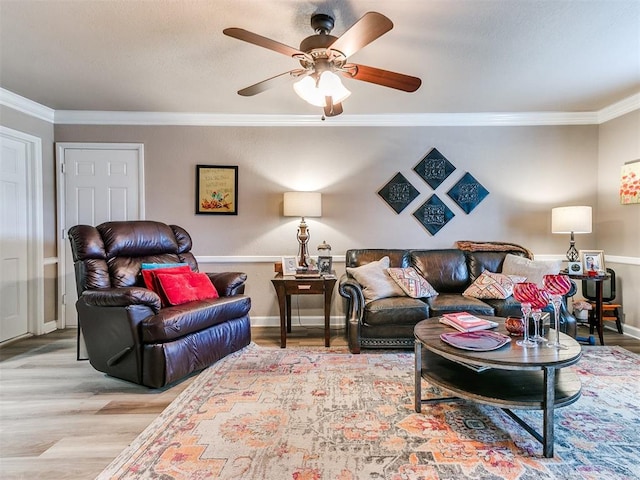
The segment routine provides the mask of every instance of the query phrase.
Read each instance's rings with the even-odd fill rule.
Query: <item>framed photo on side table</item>
[[[604,259],[604,250],[580,250],[579,253],[580,259],[582,263],[583,268],[583,272],[593,271],[602,272],[602,273],[606,272],[605,264]]]
[[[282,275],[295,275],[297,267],[297,258],[294,256],[282,256]]]
[[[568,262],[568,266],[567,270],[570,275],[582,275],[583,273],[583,269],[582,262],[577,261],[579,262]]]
[[[330,256],[319,256],[318,259],[318,269],[320,274],[324,275],[331,274],[332,270],[332,257]]]

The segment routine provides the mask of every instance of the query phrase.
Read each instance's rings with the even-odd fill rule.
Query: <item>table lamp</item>
[[[558,207],[552,209],[552,233],[559,234],[565,234],[570,233],[570,246],[566,254],[567,258],[570,262],[577,262],[579,258],[578,252],[575,247],[575,243],[574,234],[592,233],[592,207],[588,206],[569,206],[567,207]]]
[[[299,244],[298,257],[298,265],[302,268],[308,268],[308,242],[310,238],[308,227],[305,221],[305,217],[321,217],[322,213],[321,202],[321,193],[317,192],[284,192],[283,211],[284,216],[289,216],[302,217],[297,232],[297,240]]]

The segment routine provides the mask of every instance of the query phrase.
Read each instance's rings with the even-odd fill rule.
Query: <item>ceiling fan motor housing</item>
[[[311,25],[316,34],[303,39],[300,45],[300,51],[304,52],[313,58],[314,62],[309,62],[308,58],[300,60],[301,65],[308,69],[319,67],[320,70],[335,69],[331,67],[340,67],[346,59],[337,51],[329,51],[328,49],[339,38],[329,34],[334,26],[334,19],[330,15],[324,14],[314,14],[311,19]],[[331,62],[321,62],[329,58]]]
[[[329,34],[334,27],[334,18],[329,15],[325,14],[314,14],[311,18],[311,26],[316,33],[321,34]]]

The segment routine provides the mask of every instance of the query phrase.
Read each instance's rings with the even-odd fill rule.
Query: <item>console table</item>
[[[522,348],[513,341],[494,351],[475,351],[459,349],[440,340],[440,334],[453,331],[439,323],[436,317],[418,323],[415,328],[415,411],[421,413],[422,403],[434,403],[464,399],[501,408],[513,419],[542,444],[544,457],[553,457],[554,445],[554,409],[568,405],[576,401],[581,396],[581,382],[574,372],[563,367],[575,364],[581,357],[581,346],[572,338],[560,332],[560,341],[569,348],[560,350],[543,345],[533,348]],[[511,409],[543,410],[543,426],[541,434],[514,413]],[[422,378],[431,384],[453,393],[456,397],[422,399]],[[507,334],[503,318],[491,317],[499,323],[498,332]]]
[[[331,301],[335,284],[337,279],[334,271],[332,274],[318,277],[319,278],[297,278],[294,276],[286,276],[279,272],[271,281],[276,291],[279,305],[280,317],[281,348],[286,348],[286,334],[291,332],[291,295],[299,295],[322,294],[324,297],[324,323],[325,347],[330,347],[330,315]]]

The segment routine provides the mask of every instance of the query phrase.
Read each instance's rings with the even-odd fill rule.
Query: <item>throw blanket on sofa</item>
[[[497,242],[486,242],[464,241],[456,241],[456,247],[461,250],[466,251],[516,251],[524,253],[529,259],[533,260],[534,256],[532,252],[524,247],[513,243]]]

